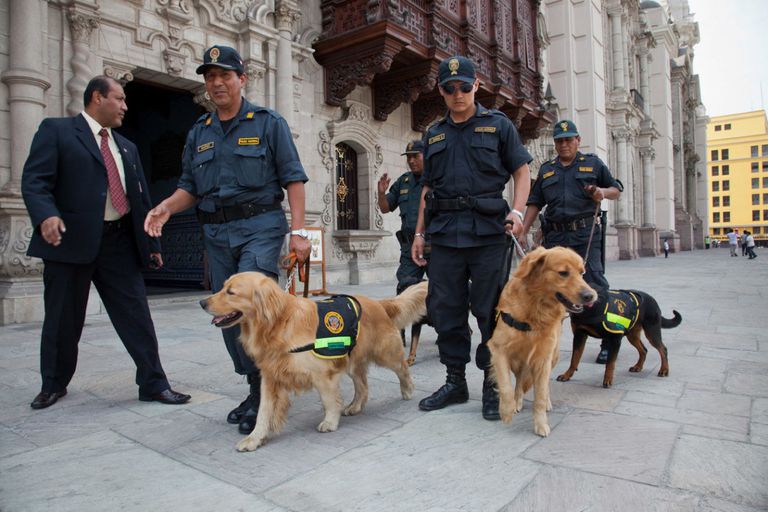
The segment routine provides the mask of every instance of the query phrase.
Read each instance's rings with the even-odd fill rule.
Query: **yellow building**
[[[708,178],[709,234],[713,239],[726,240],[725,234],[730,230],[738,230],[739,236],[746,230],[752,233],[757,243],[764,245],[768,242],[768,121],[764,110],[711,117],[707,127],[707,139],[708,157],[707,166]]]

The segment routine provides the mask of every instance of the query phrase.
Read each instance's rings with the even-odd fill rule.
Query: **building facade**
[[[656,255],[660,237],[669,237],[677,250],[698,247],[702,199],[707,173],[699,173],[704,135],[697,80],[691,63],[698,33],[684,0],[671,0],[663,5],[633,0],[474,0],[470,2],[427,0],[0,0],[0,323],[29,321],[42,318],[42,262],[25,256],[32,229],[20,193],[20,177],[32,138],[42,118],[75,115],[82,110],[82,93],[89,78],[102,73],[123,82],[130,107],[121,131],[138,145],[155,203],[172,192],[180,172],[180,154],[186,132],[197,117],[210,109],[200,77],[194,73],[205,48],[215,43],[236,47],[244,59],[249,79],[244,94],[250,101],[274,109],[287,119],[307,173],[307,225],[322,229],[323,262],[327,284],[372,282],[394,275],[400,249],[392,234],[399,226],[397,215],[382,215],[376,206],[376,181],[384,171],[395,177],[407,170],[401,149],[445,109],[434,84],[440,59],[459,52],[475,59],[482,85],[477,97],[483,105],[504,111],[515,123],[534,157],[533,170],[554,155],[550,124],[558,118],[572,118],[581,129],[583,150],[599,154],[626,186],[621,200],[603,204],[609,213],[607,259]],[[206,278],[199,229],[192,212],[174,217],[163,232],[165,271],[146,274],[148,281],[167,286],[196,287]]]
[[[764,110],[750,112],[711,117],[707,128],[708,152],[707,171],[709,213],[709,234],[711,238],[724,241],[728,231],[736,231],[741,235],[746,231],[751,232],[758,243],[768,244],[768,119]]]

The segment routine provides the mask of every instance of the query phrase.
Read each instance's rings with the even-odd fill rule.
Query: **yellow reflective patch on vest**
[[[260,138],[258,137],[244,137],[242,138],[238,138],[238,145],[259,145],[260,143]]]
[[[555,173],[555,171],[550,171],[543,174],[542,179],[546,179],[554,175]]]
[[[579,167],[578,170],[580,172],[592,173],[593,172],[593,168],[591,167]]]
[[[480,127],[476,127],[474,131],[477,133],[495,133],[497,129],[495,126],[482,126]]]
[[[430,138],[428,142],[428,144],[432,144],[440,141],[445,140],[445,134],[441,133]]]
[[[213,148],[214,146],[214,142],[212,141],[201,145],[197,147],[197,152],[200,153]]]

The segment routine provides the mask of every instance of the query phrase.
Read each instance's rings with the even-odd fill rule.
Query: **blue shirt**
[[[512,122],[500,111],[485,108],[477,102],[475,115],[467,121],[457,124],[447,115],[430,128],[425,137],[424,173],[422,183],[429,186],[437,199],[451,199],[462,196],[498,199],[503,206],[497,213],[482,213],[474,209],[437,212],[427,229],[433,244],[459,248],[501,244],[505,242],[503,222],[509,210],[502,196],[505,186],[514,171],[532,160]]]
[[[578,152],[572,163],[568,166],[563,166],[558,158],[545,162],[541,167],[531,190],[527,203],[542,209],[547,206],[544,214],[546,221],[560,223],[568,222],[593,215],[595,211],[596,204],[585,190],[588,185],[595,185],[602,188],[615,187],[620,190],[623,188],[614,178],[607,167],[600,158],[593,154],[583,154]]]
[[[409,171],[400,176],[392,185],[386,196],[390,212],[399,207],[399,213],[402,223],[402,230],[414,234],[417,221],[421,195],[422,191],[421,176],[417,176],[412,172]]]
[[[255,106],[243,98],[241,108],[224,132],[217,113],[203,114],[189,131],[182,159],[182,173],[177,186],[200,199],[197,208],[210,213],[221,207],[252,202],[265,205],[283,201],[284,190],[290,182],[304,182],[308,180],[301,163],[287,122],[277,113],[267,108]],[[219,239],[226,238],[231,246],[237,246],[256,238],[273,238],[283,236],[289,230],[283,209],[277,209],[248,218],[222,224],[205,224],[203,229],[206,236]]]

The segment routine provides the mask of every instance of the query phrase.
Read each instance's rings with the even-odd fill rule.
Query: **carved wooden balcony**
[[[370,86],[373,92],[374,118],[384,120],[402,103],[412,103],[412,128],[422,132],[434,118],[444,113],[445,107],[436,87],[437,69],[440,61],[456,53],[473,59],[482,83],[476,98],[485,106],[502,110],[515,121],[524,139],[536,138],[537,129],[556,120],[542,109],[542,78],[539,72],[540,53],[536,27],[539,0],[321,0],[323,33],[314,46],[316,60],[324,67],[326,103],[338,106],[356,86]]]

